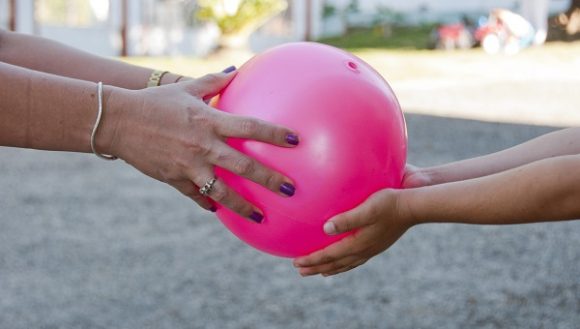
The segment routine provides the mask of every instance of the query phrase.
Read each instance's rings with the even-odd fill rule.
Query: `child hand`
[[[400,190],[385,189],[373,194],[361,205],[347,212],[337,215],[325,223],[324,229],[327,234],[337,234],[356,230],[353,234],[321,250],[306,256],[295,259],[293,263],[302,276],[321,274],[326,277],[347,271],[363,264],[372,257],[384,251],[400,238],[414,223],[408,207],[400,199]]]
[[[407,164],[405,168],[402,184],[402,188],[413,188],[426,186],[433,185],[434,181],[430,174],[424,169],[410,164]]]

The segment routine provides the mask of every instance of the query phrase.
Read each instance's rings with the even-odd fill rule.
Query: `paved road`
[[[334,278],[299,278],[288,261],[262,254],[244,245],[226,231],[212,215],[202,212],[167,186],[144,177],[121,162],[107,163],[87,155],[43,152],[0,148],[0,328],[14,329],[35,328],[154,328],[158,329],[201,328],[520,328],[578,328],[580,321],[580,222],[500,227],[482,227],[462,225],[426,225],[412,229],[391,249],[357,270]],[[410,161],[419,165],[437,164],[502,149],[551,130],[545,127],[498,124],[408,115],[411,148]]]

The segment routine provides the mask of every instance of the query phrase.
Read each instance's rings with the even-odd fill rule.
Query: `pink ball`
[[[333,216],[353,208],[379,189],[400,187],[406,160],[407,139],[405,121],[396,97],[387,82],[372,68],[356,56],[331,46],[306,42],[286,44],[276,47],[256,56],[243,65],[235,78],[222,94],[216,107],[232,114],[255,117],[294,129],[299,134],[300,142],[296,148],[285,148],[251,140],[229,139],[229,145],[291,178],[295,182],[296,191],[293,197],[282,197],[255,183],[220,168],[215,169],[217,177],[264,212],[264,221],[260,224],[254,223],[219,205],[217,215],[226,227],[242,240],[258,249],[271,254],[286,257],[295,257],[308,254],[345,237],[347,235],[329,236],[323,232],[323,223]]]

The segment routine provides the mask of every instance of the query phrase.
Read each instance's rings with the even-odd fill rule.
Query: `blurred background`
[[[393,248],[354,271],[331,278],[300,278],[287,260],[263,254],[239,242],[213,215],[203,212],[170,187],[147,178],[121,162],[104,163],[90,155],[0,148],[0,328],[493,328],[578,328],[580,323],[580,222],[498,227],[437,224],[414,227]],[[436,0],[286,0],[0,0],[0,28],[51,38],[89,52],[136,64],[196,77],[244,63],[250,57],[273,46],[292,41],[318,41],[346,49],[368,62],[391,83],[405,113],[409,136],[409,162],[421,166],[431,166],[501,150],[553,130],[580,125],[580,0]]]
[[[206,56],[221,46],[243,46],[230,39],[244,37],[253,51],[260,51],[277,44],[292,41],[316,40],[350,48],[401,48],[424,49],[428,47],[466,47],[478,44],[474,35],[463,36],[465,40],[455,39],[456,45],[442,43],[437,45],[433,37],[434,27],[445,24],[453,30],[453,25],[462,25],[470,32],[484,24],[487,17],[493,8],[504,8],[520,14],[532,24],[538,34],[537,44],[543,43],[547,36],[549,40],[577,40],[580,31],[578,13],[580,5],[577,0],[473,0],[460,2],[448,0],[435,1],[413,0],[403,2],[390,0],[213,0],[115,0],[0,0],[0,26],[12,30],[58,39],[73,46],[106,56],[148,56],[171,55]]]

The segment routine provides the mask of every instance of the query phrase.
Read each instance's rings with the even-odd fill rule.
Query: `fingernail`
[[[235,66],[231,66],[227,68],[222,71],[224,73],[228,73],[232,72],[236,70],[236,67]]]
[[[209,210],[212,212],[215,212],[213,213],[217,212],[217,207],[216,206],[212,206]]]
[[[261,223],[263,219],[263,215],[255,211],[249,216],[250,219],[258,224]]]
[[[288,183],[284,183],[280,186],[279,190],[284,194],[288,196],[293,196],[295,193],[295,188],[292,184]]]
[[[297,145],[299,144],[299,140],[297,135],[293,134],[288,134],[286,137],[286,142],[289,144],[293,145]]]
[[[337,232],[336,227],[334,223],[330,221],[329,221],[325,223],[323,227],[324,232],[328,235],[333,235],[337,234]]]

